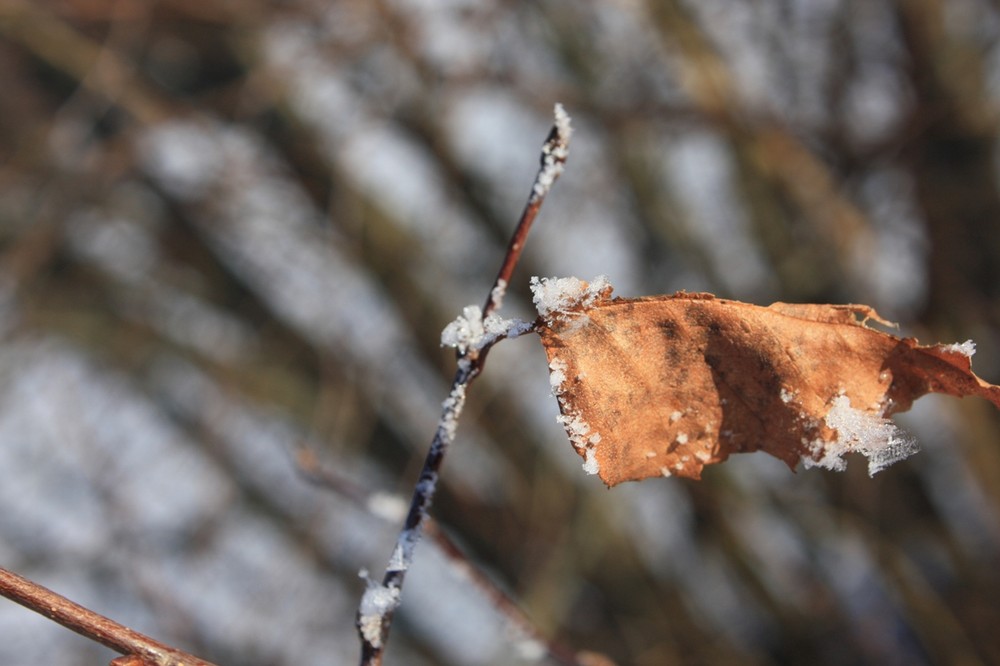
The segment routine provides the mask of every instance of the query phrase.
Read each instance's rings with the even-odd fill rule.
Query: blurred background
[[[223,665],[354,664],[359,652],[353,622],[365,567],[380,577],[400,525],[295,471],[302,452],[376,497],[409,497],[454,368],[454,354],[439,347],[440,330],[467,305],[483,303],[531,184],[555,101],[565,104],[576,130],[566,172],[542,210],[502,314],[531,318],[528,277],[607,274],[623,297],[699,289],[764,305],[775,300],[870,304],[924,343],[977,341],[976,371],[1000,383],[1000,198],[996,155],[1000,92],[1000,4],[986,0],[664,0],[480,2],[465,0],[50,0],[0,0],[0,563],[128,625]],[[984,400],[925,397],[897,421],[919,438],[923,451],[869,480],[863,458],[842,472],[790,470],[764,454],[737,456],[696,482],[667,478],[609,489],[585,473],[558,423],[541,346],[530,336],[498,345],[473,390],[432,513],[475,563],[516,598],[541,631],[576,650],[600,651],[621,664],[997,664],[1000,656],[1000,416]],[[386,658],[389,664],[531,664],[532,644],[426,539],[408,578]],[[103,663],[112,653],[0,599],[0,663],[67,665]]]

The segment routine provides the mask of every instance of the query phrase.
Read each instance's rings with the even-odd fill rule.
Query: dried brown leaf
[[[558,398],[564,426],[590,472],[597,472],[609,487],[625,481],[672,475],[699,478],[704,465],[725,461],[731,453],[764,450],[794,468],[800,462],[842,470],[844,453],[857,451],[867,455],[871,474],[915,451],[915,442],[886,417],[909,408],[915,399],[929,392],[982,396],[1000,407],[1000,388],[980,380],[971,370],[972,344],[919,346],[914,338],[901,338],[866,326],[869,319],[885,323],[872,308],[862,305],[805,305],[778,303],[764,307],[692,293],[634,299],[610,299],[610,288],[602,281],[598,290],[579,282],[575,293],[584,297],[557,300],[559,308],[538,307],[542,315],[539,332],[549,360],[553,390]]]

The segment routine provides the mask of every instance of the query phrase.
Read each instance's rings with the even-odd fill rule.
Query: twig
[[[562,172],[568,155],[568,144],[572,131],[569,117],[561,105],[557,104],[554,112],[555,122],[542,148],[540,169],[535,179],[531,193],[510,241],[492,290],[483,308],[483,320],[502,305],[502,299],[523,249],[525,241],[536,216],[547,194]]]
[[[104,645],[126,657],[113,661],[118,666],[122,664],[149,666],[214,666],[209,662],[172,648],[75,603],[42,586],[0,567],[0,594],[42,615],[75,632]]]
[[[467,388],[481,372],[489,349],[496,339],[491,337],[482,343],[459,347],[458,366],[449,395],[442,405],[442,414],[413,495],[407,516],[380,584],[370,583],[359,605],[357,621],[361,643],[361,665],[366,666],[380,666],[394,613],[399,605],[402,586],[408,569],[412,562],[414,549],[420,538],[436,488],[440,468],[447,450],[454,438],[459,418],[465,402]],[[477,323],[481,331],[488,315],[500,307],[506,288],[520,255],[529,230],[548,192],[561,173],[568,154],[568,143],[571,133],[570,118],[558,103],[555,108],[555,124],[543,146],[540,169],[535,179],[530,197],[511,239],[502,265]],[[479,308],[466,308],[467,312]]]

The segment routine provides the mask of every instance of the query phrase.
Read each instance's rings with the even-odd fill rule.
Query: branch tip
[[[541,166],[535,181],[530,202],[538,201],[546,196],[554,183],[562,173],[568,154],[569,141],[572,134],[571,118],[560,103],[556,103],[554,109],[554,124],[542,149],[541,160]]]

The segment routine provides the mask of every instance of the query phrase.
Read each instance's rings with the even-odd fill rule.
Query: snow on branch
[[[478,305],[465,306],[462,313],[441,332],[441,346],[456,348],[461,356],[471,351],[477,351],[493,344],[499,339],[517,337],[532,330],[534,324],[518,319],[505,319],[495,314],[490,314],[484,317]]]
[[[545,197],[554,183],[562,173],[568,154],[568,144],[572,133],[571,120],[562,105],[557,103],[554,108],[555,124],[542,149],[541,163],[542,167],[533,187],[532,200]]]

